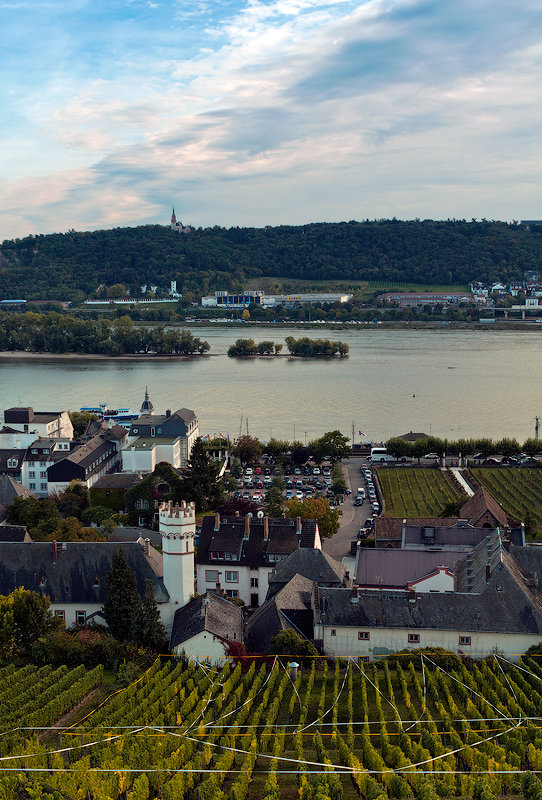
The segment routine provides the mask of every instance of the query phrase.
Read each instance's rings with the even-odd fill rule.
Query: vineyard
[[[514,666],[497,656],[470,667],[456,659],[439,667],[429,656],[418,657],[416,669],[409,656],[379,665],[359,665],[355,662],[323,662],[306,667],[294,680],[286,663],[254,664],[244,673],[240,666],[220,668],[158,660],[137,682],[117,693],[71,728],[58,728],[57,740],[46,747],[38,742],[39,730],[12,729],[32,720],[52,684],[53,671],[1,670],[4,706],[33,689],[34,710],[26,710],[19,721],[5,717],[0,739],[0,798],[60,800],[270,800],[338,800],[345,798],[437,800],[441,797],[474,797],[481,800],[510,795],[531,800],[542,797],[542,783],[530,772],[542,769],[542,667],[531,659]],[[87,673],[90,686],[98,674]]]
[[[433,468],[397,468],[395,469],[378,469],[376,472],[385,502],[385,512],[387,516],[410,517],[439,517],[447,504],[456,502],[460,500],[466,501],[467,497],[459,487],[450,473]]]
[[[485,487],[489,492],[500,504],[511,519],[523,521],[527,511],[531,514],[538,531],[542,531],[542,470],[535,468],[470,468],[470,472],[477,482]]]

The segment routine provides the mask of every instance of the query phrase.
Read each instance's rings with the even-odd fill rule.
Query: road
[[[343,463],[346,483],[353,493],[346,498],[341,508],[343,514],[341,518],[339,531],[331,538],[323,541],[322,550],[340,562],[346,556],[350,556],[351,541],[356,540],[358,531],[371,513],[368,500],[359,508],[353,505],[359,486],[364,487],[365,483],[360,472],[360,465],[367,460],[359,456],[354,456]]]

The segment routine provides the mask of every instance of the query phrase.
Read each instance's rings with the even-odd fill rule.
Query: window
[[[29,478],[34,478],[36,477],[35,472],[36,471],[29,471]]]
[[[10,468],[17,468],[18,464],[18,459],[14,458],[11,458],[7,460],[7,467]]]
[[[31,482],[30,484],[29,482],[29,489],[31,490],[35,490],[36,488],[36,484]]]
[[[148,500],[143,498],[139,498],[138,500],[137,498],[135,505],[137,509],[142,510],[148,510],[149,508],[149,502]]]
[[[332,636],[336,636],[336,629],[331,629],[330,631],[330,635]]]
[[[239,581],[239,575],[238,571],[226,571],[225,576],[226,582],[233,582],[238,583]]]
[[[408,643],[419,643],[420,641],[420,635],[418,634],[408,634]]]
[[[155,435],[155,428],[153,427],[152,426],[150,430],[150,434],[153,438]]]
[[[65,611],[63,610],[55,610],[54,612],[54,616],[56,617],[60,617],[64,622],[65,620]]]
[[[358,640],[369,640],[370,638],[370,632],[364,631],[358,631]]]
[[[365,664],[370,662],[370,657],[368,656],[360,656],[359,659],[359,663]]]
[[[46,470],[42,470],[41,472],[40,470],[40,478],[47,478],[47,472]]]
[[[469,636],[459,636],[459,645],[462,646],[470,646],[471,644],[471,637]]]
[[[40,585],[39,583],[40,588],[45,588],[46,584],[46,580],[45,577],[42,577],[40,580]]]
[[[46,491],[47,489],[47,482],[43,483],[41,483],[40,486],[42,491]]]
[[[239,591],[237,590],[226,590],[226,596],[232,599],[235,599],[239,597]]]
[[[93,581],[93,588],[97,588],[100,587],[100,579],[96,576]]]
[[[210,582],[215,583],[219,582],[219,571],[217,570],[205,570],[205,578],[206,582]]]
[[[84,626],[86,623],[86,611],[82,610],[79,610],[75,612],[75,622],[77,626]]]
[[[258,578],[251,578],[251,588],[257,588],[258,586]]]

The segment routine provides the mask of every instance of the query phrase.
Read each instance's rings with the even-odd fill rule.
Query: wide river
[[[475,436],[527,438],[534,435],[535,416],[542,412],[542,354],[540,336],[535,332],[472,331],[360,330],[303,332],[298,329],[242,328],[194,328],[194,334],[210,342],[212,357],[167,362],[86,361],[82,358],[67,362],[50,357],[38,362],[0,361],[0,409],[18,405],[32,406],[37,410],[78,409],[82,406],[106,402],[112,407],[127,407],[138,411],[147,385],[157,413],[184,406],[196,410],[201,432],[237,436],[241,428],[265,440],[271,436],[306,441],[334,428],[351,437],[353,424],[357,443],[362,430],[368,440],[377,441],[412,430],[450,438]],[[339,339],[350,344],[350,358],[332,360],[306,360],[283,358],[229,359],[225,354],[228,346],[241,336],[284,342],[287,335]]]

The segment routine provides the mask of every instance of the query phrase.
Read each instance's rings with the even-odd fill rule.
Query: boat
[[[79,411],[96,414],[106,421],[109,420],[118,422],[134,420],[138,417],[137,413],[130,413],[130,409],[128,408],[109,409],[106,403],[102,403],[96,406],[82,406]]]

